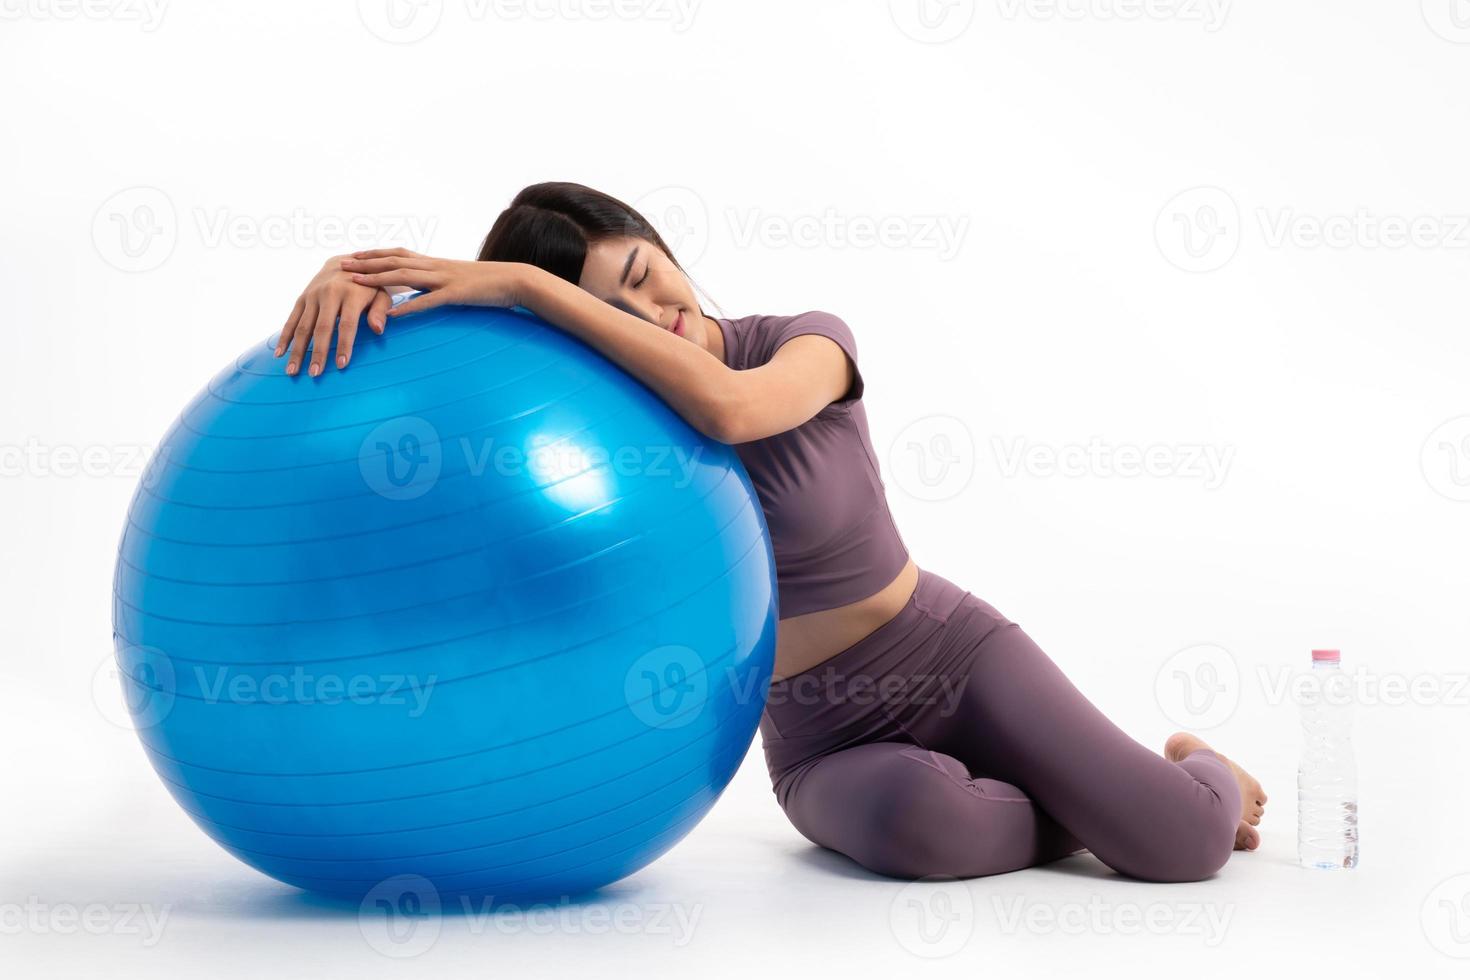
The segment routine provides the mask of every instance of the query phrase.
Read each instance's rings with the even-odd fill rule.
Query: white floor
[[[91,704],[56,701],[11,676],[3,694],[7,795],[0,822],[7,857],[0,871],[0,976],[163,977],[199,971],[210,977],[637,975],[643,977],[790,975],[908,976],[912,970],[959,976],[1075,971],[1097,976],[1238,976],[1243,969],[1273,975],[1464,976],[1470,952],[1470,891],[1461,812],[1445,813],[1433,800],[1464,800],[1459,788],[1440,796],[1423,780],[1464,775],[1437,758],[1381,769],[1365,819],[1362,867],[1350,873],[1309,872],[1295,866],[1291,752],[1263,754],[1263,777],[1273,792],[1261,851],[1236,855],[1219,876],[1199,884],[1157,885],[1119,878],[1088,854],[1010,875],[961,882],[905,883],[880,878],[805,842],[785,821],[768,789],[758,745],[710,817],[670,854],[593,902],[533,909],[446,906],[438,915],[387,920],[380,910],[328,904],[262,877],[221,852],[182,816],[151,773],[130,731],[113,725]]]

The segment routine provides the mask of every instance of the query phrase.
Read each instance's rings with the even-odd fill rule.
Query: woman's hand
[[[296,302],[281,331],[275,354],[277,358],[290,351],[285,373],[297,375],[309,341],[312,348],[312,357],[308,372],[313,377],[322,374],[334,326],[338,335],[336,364],[339,369],[345,368],[350,360],[360,318],[365,310],[370,328],[379,334],[383,333],[393,297],[386,290],[356,283],[341,267],[343,256],[333,256],[311,281]]]
[[[498,307],[512,307],[521,304],[521,296],[532,267],[519,263],[450,260],[425,256],[401,248],[360,251],[341,261],[341,267],[356,284],[381,288],[407,286],[423,291],[423,295],[399,304],[388,312],[388,317],[398,316],[446,304]]]

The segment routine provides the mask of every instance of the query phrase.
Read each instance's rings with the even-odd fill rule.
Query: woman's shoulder
[[[835,313],[823,310],[810,310],[794,314],[752,314],[739,317],[720,317],[727,323],[736,324],[746,328],[755,327],[770,329],[793,324],[837,323],[846,326],[845,321]]]
[[[856,341],[852,329],[842,317],[826,310],[811,310],[795,314],[756,314],[735,318],[723,318],[740,340],[753,359],[760,361],[768,360],[783,343],[797,336],[812,334],[826,336],[833,340],[852,358],[856,360]]]
[[[782,345],[795,337],[812,334],[826,337],[834,342],[849,359],[852,369],[852,380],[848,393],[832,405],[845,408],[862,397],[865,385],[858,363],[857,343],[852,330],[842,318],[830,312],[819,310],[811,310],[803,313],[788,315],[754,315],[727,322],[733,325],[727,331],[734,336],[733,354],[726,362],[737,368],[751,368],[768,362]]]

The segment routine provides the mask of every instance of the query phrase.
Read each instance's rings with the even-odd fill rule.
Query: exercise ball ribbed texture
[[[361,896],[394,876],[418,876],[440,892],[517,896],[573,895],[629,875],[677,843],[713,805],[751,745],[773,666],[776,614],[775,570],[761,506],[733,448],[702,437],[650,391],[587,346],[523,311],[446,307],[393,320],[382,337],[364,330],[348,370],[287,377],[270,341],[250,350],[207,384],[168,431],[132,502],[118,553],[114,590],[114,638],[126,696],[146,752],[170,792],[202,829],[241,860],[282,881],[314,891]]]

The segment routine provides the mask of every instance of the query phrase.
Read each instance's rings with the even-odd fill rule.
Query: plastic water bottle
[[[1299,859],[1302,866],[1317,869],[1352,869],[1358,864],[1358,817],[1356,764],[1351,739],[1352,703],[1348,678],[1341,669],[1339,650],[1313,650],[1311,684],[1305,685],[1300,706],[1304,740],[1298,776],[1299,802]]]

